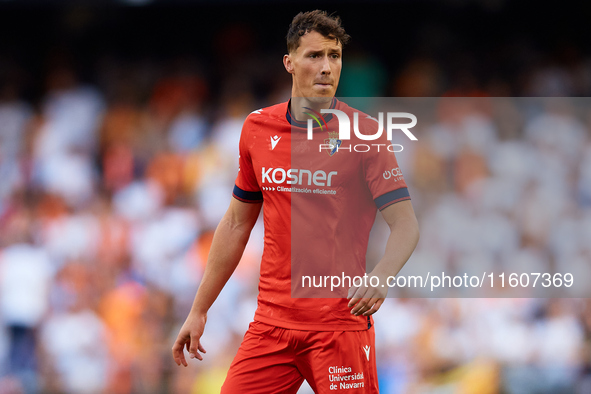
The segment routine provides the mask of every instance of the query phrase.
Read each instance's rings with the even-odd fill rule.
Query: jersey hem
[[[263,202],[262,191],[246,191],[242,189],[235,185],[232,194],[235,198],[243,202],[252,203]]]
[[[410,200],[412,198],[408,197],[404,197],[396,200],[391,201],[378,208],[380,211],[389,206],[402,201]]]
[[[233,197],[238,200],[245,203],[261,203],[263,202],[262,198],[261,200],[251,200],[243,199],[239,197],[234,194],[232,194]]]
[[[378,208],[380,210],[396,202],[399,202],[408,199],[410,199],[410,195],[407,187],[403,187],[387,192],[374,199],[375,204]]]

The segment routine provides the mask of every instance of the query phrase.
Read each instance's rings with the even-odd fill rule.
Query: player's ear
[[[283,63],[288,73],[293,74],[293,65],[290,54],[286,54],[283,59]]]

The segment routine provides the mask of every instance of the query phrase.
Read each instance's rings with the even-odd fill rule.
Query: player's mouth
[[[316,86],[319,86],[324,88],[328,88],[332,86],[332,84],[330,83],[315,83]]]

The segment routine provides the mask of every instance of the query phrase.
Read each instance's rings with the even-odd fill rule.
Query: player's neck
[[[322,101],[316,100],[313,101],[308,98],[302,97],[292,97],[290,103],[290,110],[292,118],[298,121],[303,122],[311,118],[309,114],[309,108],[319,113],[321,109],[328,109],[331,107],[333,99],[331,98]]]

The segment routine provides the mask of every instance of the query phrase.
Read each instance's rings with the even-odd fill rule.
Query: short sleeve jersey
[[[236,199],[248,203],[263,202],[264,248],[260,269],[258,304],[254,320],[284,328],[317,331],[343,331],[367,329],[371,323],[371,318],[351,315],[346,296],[347,286],[329,295],[330,283],[320,283],[325,276],[361,274],[365,273],[365,258],[370,231],[376,217],[376,212],[392,204],[410,199],[408,189],[385,134],[377,141],[360,140],[351,132],[351,140],[338,140],[338,119],[328,114],[313,126],[313,139],[308,139],[308,124],[291,118],[289,101],[252,112],[244,122],[239,145],[239,168],[233,194]],[[366,134],[374,134],[378,123],[360,113],[359,129]],[[355,110],[337,99],[333,99],[331,107],[349,114],[352,120]],[[304,275],[311,278],[307,281],[303,280]]]

